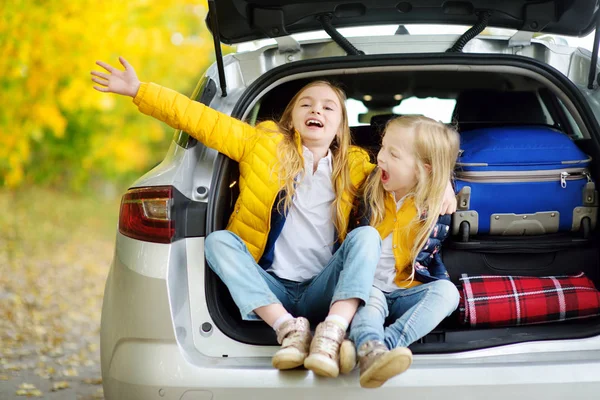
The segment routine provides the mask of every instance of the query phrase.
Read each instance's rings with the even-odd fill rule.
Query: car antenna
[[[221,89],[222,97],[227,97],[227,87],[226,83],[223,59],[222,53],[220,45],[220,37],[217,14],[217,9],[215,0],[208,0],[209,11],[208,13],[207,22],[212,33],[217,64],[219,78],[219,82]]]

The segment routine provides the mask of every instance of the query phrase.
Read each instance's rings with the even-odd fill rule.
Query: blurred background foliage
[[[139,113],[129,98],[98,92],[92,89],[89,71],[102,69],[94,64],[97,59],[119,67],[118,56],[122,55],[133,65],[142,81],[153,81],[189,95],[203,72],[214,60],[212,37],[205,24],[207,5],[206,0],[179,0],[161,1],[139,0],[70,1],[54,0],[10,0],[0,5],[0,175],[0,186],[15,188],[31,185],[83,191],[91,188],[116,193],[160,161],[168,148],[173,130],[161,123]]]
[[[163,159],[172,139],[173,129],[139,112],[130,98],[97,92],[92,87],[90,70],[101,70],[94,61],[101,60],[121,68],[117,56],[124,56],[135,68],[141,80],[156,82],[190,96],[204,70],[214,61],[213,40],[205,24],[207,0],[177,0],[161,1],[139,0],[0,0],[0,206],[5,212],[0,214],[0,399],[17,398],[22,395],[50,398],[102,398],[99,358],[99,324],[104,284],[113,254],[119,207],[119,198],[131,183]]]

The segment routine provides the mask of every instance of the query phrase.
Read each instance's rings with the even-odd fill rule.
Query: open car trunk
[[[350,98],[361,99],[369,93],[379,110],[391,108],[398,103],[393,95],[442,98],[456,100],[453,122],[460,132],[483,126],[504,126],[512,124],[550,125],[570,136],[580,148],[595,160],[600,160],[600,150],[597,139],[598,126],[581,94],[564,76],[538,62],[510,56],[439,56],[435,58],[424,56],[382,56],[337,58],[324,62],[301,62],[271,71],[250,87],[237,104],[234,114],[238,117],[252,115],[250,122],[277,118],[291,97],[308,81],[319,76],[341,83]],[[452,281],[459,286],[460,274],[520,275],[539,276],[574,274],[582,271],[600,288],[600,267],[598,239],[596,232],[584,240],[578,231],[537,236],[506,237],[476,236],[466,244],[453,236],[444,243],[442,255]],[[459,324],[457,312],[440,324],[434,331],[410,347],[416,353],[441,353],[479,349],[506,344],[540,340],[581,338],[600,334],[600,318],[575,321],[493,329],[477,329]],[[273,330],[264,323],[243,321],[225,286],[207,266],[204,281],[208,310],[219,330],[238,342],[257,345],[277,345]],[[224,229],[237,195],[235,182],[238,178],[237,164],[221,154],[216,164],[208,213],[208,232]],[[353,141],[375,155],[378,149],[381,132],[381,120],[390,116],[380,115],[369,125],[352,127]],[[593,162],[590,173],[598,179],[600,164]]]

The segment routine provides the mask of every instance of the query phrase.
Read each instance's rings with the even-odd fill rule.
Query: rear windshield
[[[349,98],[346,102],[350,127],[351,126],[369,125],[372,117],[376,115],[392,113],[398,115],[423,115],[438,121],[445,123],[451,123],[453,113],[456,103],[456,99],[449,99],[433,97],[422,98],[414,97],[409,97],[401,101],[400,104],[394,107],[390,110],[369,110],[361,99]]]

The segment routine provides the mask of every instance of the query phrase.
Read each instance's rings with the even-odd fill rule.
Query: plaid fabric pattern
[[[528,277],[524,276],[469,276],[463,273],[460,279],[462,286],[461,297],[459,305],[460,323],[474,327],[500,327],[526,325],[591,317],[600,315],[600,294],[590,279],[581,273],[573,276]]]

